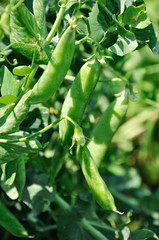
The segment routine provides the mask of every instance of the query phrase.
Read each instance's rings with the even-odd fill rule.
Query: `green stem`
[[[21,92],[19,94],[18,98],[20,99],[29,86],[31,81],[35,74],[38,68],[38,64],[33,64],[33,65],[32,69],[30,73],[27,77],[26,80],[23,85],[22,88]]]
[[[84,218],[83,218],[80,223],[81,223],[82,227],[84,228],[93,236],[98,240],[108,240],[104,235],[90,224],[89,221],[88,221]],[[63,199],[57,194],[56,193],[55,200],[56,204],[60,206],[61,208],[65,210],[69,210],[70,209],[70,205]]]
[[[61,5],[60,10],[54,23],[51,30],[48,35],[46,39],[46,42],[49,43],[50,43],[50,42],[54,36],[61,22],[62,21],[66,6],[68,0],[64,0],[62,6]]]
[[[97,239],[100,240],[108,240],[108,238],[107,238],[99,231],[91,225],[90,224],[84,217],[81,221],[82,226],[93,236]]]
[[[62,114],[62,118],[65,119],[66,119],[72,123],[76,129],[80,130],[81,128],[77,123],[68,116],[64,114]]]
[[[57,194],[55,196],[55,200],[56,204],[60,206],[61,208],[65,210],[69,210],[70,206],[66,201]]]
[[[43,133],[47,131],[53,127],[60,122],[63,118],[61,118],[57,119],[57,120],[46,127],[31,135],[27,137],[22,137],[24,138],[10,140],[8,139],[0,139],[0,142],[3,143],[10,143],[23,142],[29,140],[30,140]]]

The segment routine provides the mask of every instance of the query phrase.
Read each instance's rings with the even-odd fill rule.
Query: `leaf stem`
[[[108,238],[107,238],[99,231],[91,225],[90,225],[89,221],[87,221],[84,217],[81,221],[82,226],[93,236],[97,239],[100,240],[108,240]]]
[[[61,22],[62,21],[66,6],[68,0],[64,0],[62,6],[60,8],[59,12],[55,21],[52,27],[52,28],[49,33],[46,39],[46,42],[49,43],[50,43],[50,42],[54,36]]]
[[[18,139],[11,139],[13,140],[5,139],[0,139],[0,142],[3,143],[10,143],[23,142],[29,140],[30,140],[43,133],[47,131],[53,127],[60,122],[63,118],[62,117],[58,119],[57,120],[46,127],[33,134],[26,137],[25,137]]]
[[[89,221],[88,221],[84,218],[82,218],[80,224],[81,222],[82,227],[86,230],[93,236],[98,240],[108,240],[104,235],[90,224]],[[55,200],[56,204],[60,206],[61,208],[65,210],[69,210],[70,209],[70,205],[62,198],[57,194],[55,196]]]

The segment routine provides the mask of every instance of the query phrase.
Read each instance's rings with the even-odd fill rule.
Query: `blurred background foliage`
[[[110,240],[118,237],[125,240],[128,233],[140,229],[150,229],[159,236],[159,128],[159,56],[155,56],[147,46],[146,46],[122,57],[117,56],[112,53],[108,53],[112,58],[102,70],[100,80],[87,107],[82,125],[87,138],[89,138],[91,130],[114,97],[108,85],[108,81],[114,77],[125,78],[132,84],[138,100],[130,103],[126,118],[114,137],[100,169],[101,174],[108,184],[111,191],[115,198],[117,208],[126,214],[121,216],[114,213],[107,213],[97,205],[94,207],[99,218],[114,229],[102,230]],[[47,132],[42,136],[41,141],[43,143],[49,142],[45,150],[38,155],[31,155],[25,159],[27,168],[27,186],[32,187],[31,183],[45,185],[46,178],[51,175],[51,167],[52,162],[55,158],[59,159],[64,158],[64,163],[56,179],[56,188],[59,194],[67,201],[71,204],[75,203],[76,199],[81,199],[81,192],[87,192],[88,189],[81,172],[79,165],[75,160],[75,155],[72,149],[72,155],[58,146],[58,127],[51,131]],[[16,204],[16,208],[15,213],[20,216],[25,214],[24,219],[28,221],[28,226],[31,230],[31,233],[36,235],[36,239],[52,239],[52,235],[56,237],[56,226],[54,226],[54,221],[60,213],[60,209],[54,204],[48,207],[46,201],[42,210],[40,204],[34,209],[35,203],[34,201],[31,211],[23,204]],[[39,114],[33,107],[30,111],[29,116],[23,123],[21,127],[24,130],[29,128],[33,131],[55,120],[59,117],[63,102],[71,83],[70,78],[65,80],[58,92],[44,105],[39,107]],[[69,75],[75,76],[83,63],[83,59],[87,57],[93,50],[92,45],[87,42],[76,46],[76,55],[74,58]],[[157,32],[159,33],[159,4],[158,0],[146,0],[147,10]],[[18,63],[28,63],[28,59],[12,51],[8,51],[8,60],[12,63],[14,58],[18,58]],[[49,27],[49,21],[54,21],[56,9],[52,7],[50,2],[50,7],[47,12],[48,29]],[[3,239],[14,239],[14,237],[9,236],[5,231],[1,230]],[[0,63],[12,70],[12,66],[5,60]],[[7,35],[0,45],[1,48],[8,44]],[[35,81],[40,75],[42,70],[40,68],[35,77]],[[132,236],[131,240],[140,239]],[[10,200],[7,197],[7,202],[11,204]],[[36,116],[42,116],[42,122],[40,118]],[[2,192],[2,197],[6,198]],[[68,216],[67,221],[71,221]],[[94,203],[91,198],[90,202]],[[147,239],[155,239],[153,238],[144,238]],[[28,119],[32,119],[31,123]]]

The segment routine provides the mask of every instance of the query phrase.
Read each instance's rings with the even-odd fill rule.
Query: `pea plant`
[[[117,187],[120,183],[114,175],[119,176],[119,172],[115,173],[108,168],[109,162],[109,152],[113,144],[112,140],[119,128],[126,120],[126,115],[130,105],[136,103],[138,97],[134,85],[132,74],[122,69],[122,62],[127,60],[131,53],[146,47],[154,56],[158,56],[159,46],[156,29],[151,20],[144,1],[140,0],[90,0],[35,0],[31,1],[17,0],[2,0],[0,8],[0,72],[1,76],[0,81],[0,181],[0,222],[2,239],[15,239],[20,238],[72,240],[81,239],[96,240],[129,239],[159,239],[157,236],[158,232],[154,226],[144,222],[135,228],[131,227],[134,218],[147,212],[141,202],[137,201],[139,194],[133,195],[127,192],[127,196]],[[119,158],[117,153],[115,159]]]

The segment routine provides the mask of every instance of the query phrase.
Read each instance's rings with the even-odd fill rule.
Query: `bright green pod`
[[[60,39],[46,68],[39,80],[35,85],[32,90],[32,93],[30,97],[30,103],[33,104],[40,103],[45,101],[52,97],[52,96],[57,90],[61,84],[70,67],[74,53],[75,47],[75,30],[73,27],[69,26]]]
[[[96,165],[87,147],[85,146],[80,146],[80,144],[77,148],[77,156],[80,162],[81,168],[89,188],[98,204],[103,208],[107,210],[109,210],[117,212],[117,209],[114,202],[114,199],[107,186],[106,185],[106,184],[102,178],[99,173]]]
[[[19,127],[21,123],[26,117],[28,113],[30,106],[29,99],[31,92],[32,91],[28,91],[27,93],[23,95],[23,96],[14,109],[7,118],[6,122],[0,127],[0,134],[4,135],[5,134],[16,132],[19,130]]]
[[[67,115],[69,117],[78,124],[80,125],[84,111],[87,105],[91,95],[98,81],[100,72],[100,64],[95,58],[94,60],[86,62],[82,67],[76,77],[66,97],[63,105],[61,114]],[[74,133],[74,127],[70,121],[69,123],[69,121],[65,119],[59,123],[59,130],[60,138],[63,144],[66,146],[70,147],[72,142],[72,138]]]
[[[0,204],[0,211],[1,215],[0,220],[0,225],[13,235],[17,237],[23,238],[24,237],[28,237],[28,234],[23,226],[18,220],[6,207],[1,201]]]
[[[126,114],[128,107],[128,96],[129,95],[125,96],[123,91],[123,93],[121,96],[116,98],[108,107],[103,114],[98,122],[95,126],[91,134],[91,136],[87,146],[90,152],[93,157],[97,167],[99,167],[105,155],[112,138],[121,124]]]

